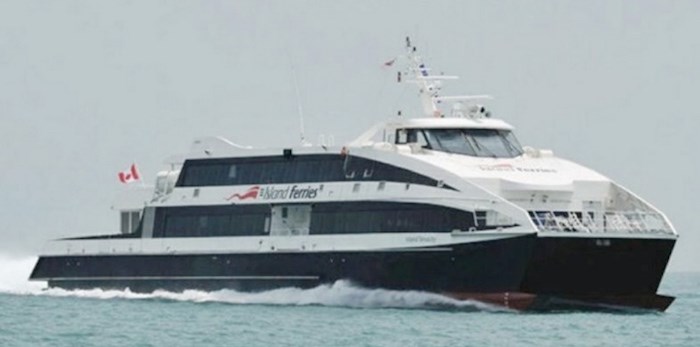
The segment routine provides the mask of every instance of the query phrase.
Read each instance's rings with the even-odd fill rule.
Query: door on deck
[[[294,205],[276,205],[271,208],[271,213],[270,236],[287,236],[308,235],[310,226],[311,214],[311,205],[304,205],[296,204]]]

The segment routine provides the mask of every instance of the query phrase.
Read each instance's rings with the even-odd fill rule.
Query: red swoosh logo
[[[259,191],[259,186],[254,186],[247,190],[246,192],[242,193],[234,193],[225,200],[229,201],[235,198],[239,200],[251,199],[255,199],[258,197]]]

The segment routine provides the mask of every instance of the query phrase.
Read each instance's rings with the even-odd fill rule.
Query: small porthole
[[[385,189],[386,183],[387,182],[382,181],[380,182],[379,183],[377,189],[379,191],[383,191]]]
[[[360,188],[360,183],[355,183],[353,186],[352,192],[353,191],[355,193],[359,192]]]

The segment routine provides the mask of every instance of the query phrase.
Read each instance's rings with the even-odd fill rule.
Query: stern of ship
[[[657,291],[676,241],[676,235],[605,235],[565,233],[540,233],[521,288],[523,292],[536,293],[538,297],[532,309],[610,309],[618,308],[647,309],[665,311],[673,301],[673,297],[658,295]]]

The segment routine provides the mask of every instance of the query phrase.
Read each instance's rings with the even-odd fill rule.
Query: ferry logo
[[[235,198],[239,200],[253,199],[257,199],[258,196],[260,191],[260,187],[258,186],[253,186],[246,191],[242,193],[234,193],[225,200],[229,201]]]
[[[508,163],[501,163],[503,164],[485,165],[480,165],[479,167],[482,171],[501,172],[514,172],[537,173],[555,173],[558,171],[552,168],[536,167],[516,167]]]
[[[486,165],[481,165],[478,167],[482,170],[487,171],[514,171],[514,169],[512,165],[507,163],[502,163],[504,164]]]
[[[243,192],[239,193],[234,193],[224,200],[230,201],[235,199],[240,201],[250,199],[254,200],[258,199],[265,200],[278,200],[301,199],[313,199],[317,197],[322,187],[292,185],[283,187],[268,186],[266,187],[254,186]]]

